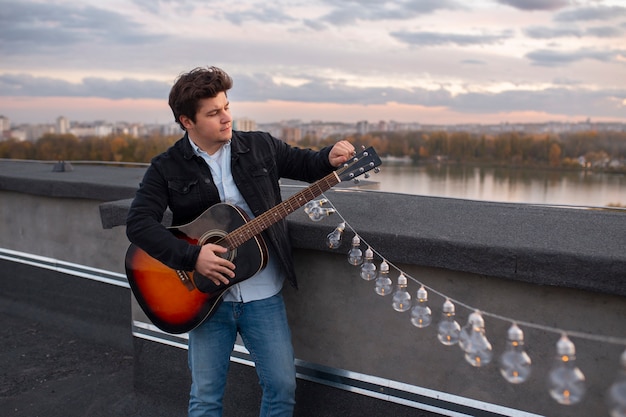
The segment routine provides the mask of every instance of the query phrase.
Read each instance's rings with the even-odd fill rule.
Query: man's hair
[[[186,130],[179,119],[183,115],[195,122],[196,113],[201,99],[210,98],[214,98],[221,92],[225,93],[232,88],[233,82],[231,77],[225,72],[219,68],[212,66],[210,67],[198,67],[186,73],[180,75],[171,89],[169,96],[169,105],[172,110],[175,120],[179,124],[183,130]]]

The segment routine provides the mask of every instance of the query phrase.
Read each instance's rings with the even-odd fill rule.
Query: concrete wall
[[[349,224],[393,265],[391,276],[396,279],[398,268],[433,289],[468,305],[497,315],[569,331],[623,337],[626,329],[625,275],[626,271],[624,213],[538,208],[516,205],[478,203],[455,200],[353,192],[343,189],[327,193]],[[300,289],[285,288],[296,353],[299,360],[478,401],[547,416],[607,416],[604,400],[607,387],[613,382],[624,345],[571,337],[577,348],[579,365],[587,377],[588,393],[581,404],[569,407],[560,406],[549,397],[546,387],[546,375],[554,356],[558,333],[523,327],[533,365],[532,379],[519,386],[506,383],[499,374],[495,361],[483,368],[474,368],[465,362],[458,346],[446,347],[436,341],[436,326],[444,299],[431,290],[430,303],[435,319],[432,326],[421,330],[410,325],[408,313],[396,313],[391,307],[391,300],[374,294],[373,282],[365,282],[345,259],[352,233],[346,233],[343,246],[335,252],[324,247],[324,237],[342,220],[336,216],[314,224],[299,212],[290,217]],[[129,200],[81,198],[78,186],[76,199],[3,188],[0,175],[0,220],[2,224],[0,247],[123,273],[123,259],[127,244],[122,225]],[[185,355],[178,349],[135,338],[138,385],[154,389],[156,380],[171,395],[182,399],[188,391]],[[496,357],[502,353],[509,321],[486,316],[486,329]],[[458,321],[464,325],[470,310],[457,304]],[[409,290],[414,296],[419,284],[409,281]],[[141,321],[140,315],[133,313],[133,319]],[[287,187],[284,194],[294,192]]]

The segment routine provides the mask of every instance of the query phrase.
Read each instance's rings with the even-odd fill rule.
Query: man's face
[[[230,113],[228,98],[224,92],[220,92],[215,98],[208,98],[200,100],[198,109],[195,116],[195,123],[185,116],[181,116],[181,120],[187,131],[190,137],[201,149],[210,154],[216,152],[223,144],[228,142],[232,136],[232,117]]]

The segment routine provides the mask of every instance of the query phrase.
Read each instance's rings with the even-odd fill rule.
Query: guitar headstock
[[[382,162],[381,161],[373,147],[370,147],[357,154],[340,168],[336,172],[341,181],[356,180],[361,175],[373,170],[377,171]]]

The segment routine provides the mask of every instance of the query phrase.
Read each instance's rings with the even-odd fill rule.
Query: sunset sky
[[[50,123],[62,115],[76,122],[97,120],[160,123],[173,121],[166,99],[176,75],[198,66],[216,65],[230,73],[236,83],[229,93],[234,117],[249,117],[261,123],[292,119],[354,122],[388,120],[439,124],[562,121],[626,121],[626,2],[621,0],[280,0],[269,1],[177,0],[0,0],[0,113],[17,123]]]

